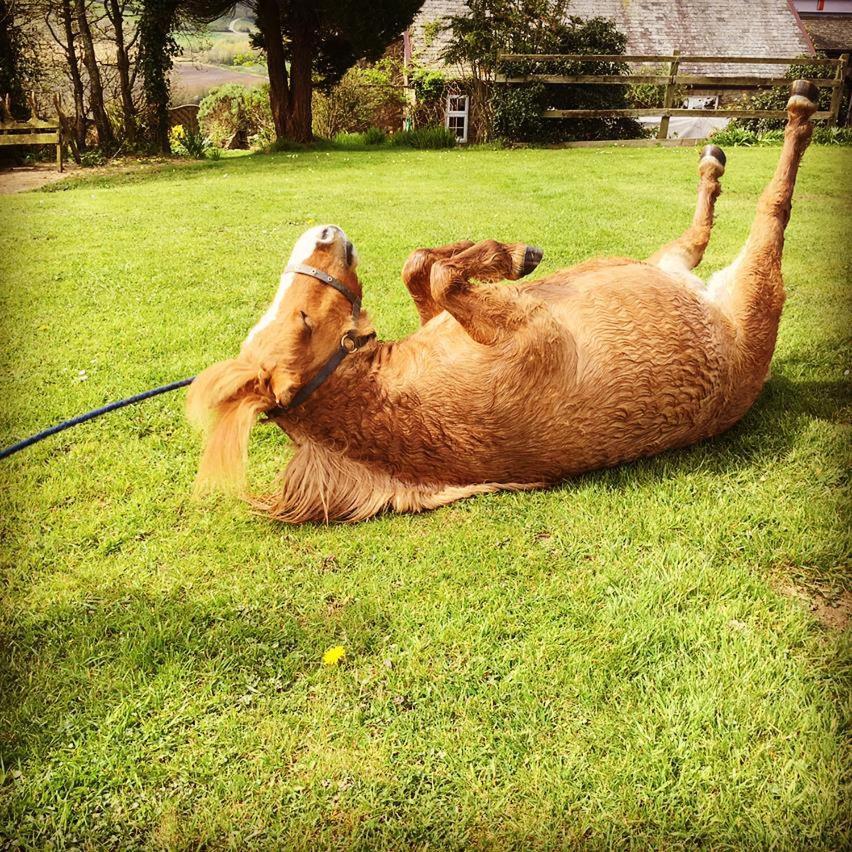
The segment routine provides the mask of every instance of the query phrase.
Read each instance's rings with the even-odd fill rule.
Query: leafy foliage
[[[248,141],[254,137],[260,146],[268,143],[274,137],[267,85],[251,88],[232,83],[215,88],[199,103],[198,124],[214,146],[224,146],[237,134],[243,134]]]
[[[737,103],[737,108],[750,109],[784,110],[789,97],[789,87],[781,86],[743,98]],[[833,66],[809,63],[806,56],[801,61],[791,65],[785,73],[785,77],[790,80],[803,79],[810,80],[832,78],[836,72]],[[769,130],[783,128],[785,123],[784,119],[743,119],[733,119],[730,125],[759,134]],[[819,110],[826,111],[830,108],[832,93],[830,88],[821,88],[818,103]],[[850,95],[848,91],[840,105],[840,114],[845,115]]]
[[[211,142],[203,133],[181,125],[175,125],[170,132],[170,145],[173,152],[179,155],[195,159],[204,159],[207,151],[211,148]]]
[[[398,69],[392,60],[384,59],[372,66],[351,68],[337,84],[323,91],[315,89],[313,97],[313,130],[316,135],[329,139],[342,132],[363,132],[372,127],[383,127],[387,129],[398,126],[404,101],[401,87],[397,84]]]
[[[431,126],[402,131],[394,134],[390,137],[390,143],[395,146],[402,146],[420,149],[438,149],[451,148],[456,145],[456,137],[443,126]]]
[[[750,147],[780,146],[783,142],[784,134],[783,129],[773,129],[760,132],[739,126],[736,122],[732,121],[724,128],[713,133],[712,140],[717,145],[729,147],[733,146]],[[852,145],[852,128],[830,127],[815,125],[812,138],[812,144],[825,145]]]
[[[543,119],[540,114],[547,109],[597,108],[627,107],[624,86],[575,85],[545,86],[537,83],[496,87],[492,82],[497,69],[512,77],[534,73],[561,75],[581,74],[622,75],[629,70],[624,63],[582,62],[498,62],[499,52],[552,54],[557,53],[624,54],[627,39],[610,20],[598,17],[586,20],[568,15],[570,4],[567,0],[467,0],[468,14],[448,17],[446,25],[452,37],[443,54],[445,61],[462,65],[485,87],[494,133],[514,141],[566,141],[572,139],[641,137],[645,133],[637,122],[622,117],[585,119]]]

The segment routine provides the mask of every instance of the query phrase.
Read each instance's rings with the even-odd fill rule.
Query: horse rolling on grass
[[[343,231],[333,225],[311,229],[298,240],[271,307],[246,338],[238,357],[208,367],[192,384],[187,402],[190,419],[208,428],[196,488],[227,487],[243,490],[249,431],[263,413],[291,437],[297,448],[274,493],[250,501],[273,518],[286,522],[363,520],[385,510],[416,511],[432,509],[475,494],[543,487],[573,475],[689,445],[727,430],[745,414],[763,388],[774,348],[785,294],[781,273],[781,256],[797,170],[811,136],[817,89],[805,80],[794,83],[787,108],[788,119],[777,170],[761,197],[746,245],[732,264],[704,283],[692,273],[708,245],[726,157],[710,145],[700,160],[698,201],[691,228],[643,262],[618,257],[595,259],[535,281],[500,287],[501,280],[516,281],[536,268],[542,252],[522,243],[466,242],[413,252],[402,273],[420,316],[420,330],[397,342],[378,342],[366,314],[360,310],[361,286],[356,273],[357,255]]]

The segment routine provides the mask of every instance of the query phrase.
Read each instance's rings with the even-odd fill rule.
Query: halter
[[[276,411],[288,411],[298,406],[314,393],[332,374],[347,355],[360,349],[368,342],[376,337],[375,331],[365,335],[357,335],[353,328],[343,334],[338,348],[329,358],[312,379],[300,388],[288,405],[269,411],[271,415]],[[336,278],[317,268],[306,264],[296,264],[287,267],[283,272],[302,274],[312,277],[342,294],[352,304],[352,319],[355,323],[359,319],[361,308],[361,300],[344,284]]]

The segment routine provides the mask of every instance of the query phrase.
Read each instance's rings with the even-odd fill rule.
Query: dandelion
[[[325,652],[322,658],[323,665],[328,666],[336,666],[345,656],[345,648],[341,645],[329,647]]]

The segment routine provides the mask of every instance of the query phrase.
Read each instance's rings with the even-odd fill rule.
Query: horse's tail
[[[206,432],[206,437],[195,485],[196,494],[218,489],[230,491],[240,491],[244,488],[248,449],[249,434],[259,414],[274,407],[276,400],[269,387],[268,377],[259,372],[257,367],[237,359],[230,359],[212,365],[201,373],[190,386],[187,398],[187,414],[189,421]]]

